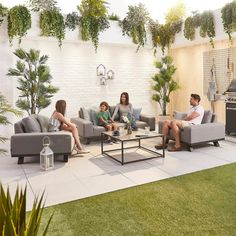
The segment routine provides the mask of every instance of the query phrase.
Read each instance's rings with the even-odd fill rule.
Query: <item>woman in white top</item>
[[[71,132],[74,138],[75,144],[75,149],[77,152],[78,153],[88,153],[89,151],[84,149],[81,144],[80,141],[77,128],[76,125],[66,120],[64,116],[65,115],[66,105],[66,101],[64,100],[58,100],[56,103],[55,107],[56,109],[49,120],[49,131],[56,131],[63,130]]]

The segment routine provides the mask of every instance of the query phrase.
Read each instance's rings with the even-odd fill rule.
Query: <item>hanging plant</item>
[[[40,11],[49,10],[56,10],[60,11],[60,9],[57,5],[57,1],[53,0],[29,0],[29,9],[36,12]]]
[[[148,23],[150,19],[149,14],[144,5],[140,3],[138,6],[129,6],[128,9],[129,9],[126,17],[121,21],[120,25],[122,29],[123,33],[123,35],[127,35],[132,38],[133,43],[137,44],[138,46],[137,51],[138,51],[140,47],[145,45],[146,41],[146,31],[145,27]]]
[[[26,35],[28,30],[31,28],[31,15],[29,11],[25,6],[19,5],[17,6],[15,6],[9,10],[8,15],[8,34],[10,43],[11,43],[14,37],[19,37],[19,45],[21,42],[22,37]]]
[[[70,30],[74,31],[79,24],[79,19],[80,19],[77,12],[74,12],[67,14],[66,18],[65,25]]]
[[[196,13],[198,12],[193,12],[193,16],[187,17],[184,23],[184,35],[186,39],[191,40],[191,41],[195,39],[195,29],[201,25],[201,18],[200,14]]]
[[[204,38],[207,36],[209,37],[210,41],[211,44],[214,49],[214,44],[213,39],[215,36],[215,31],[214,16],[212,12],[213,11],[206,11],[201,14],[201,15],[200,36]]]
[[[108,16],[108,19],[112,21],[120,21],[120,20],[119,16],[113,13],[112,14]]]
[[[232,41],[232,35],[231,37],[232,32],[236,31],[236,1],[232,1],[232,2],[227,4],[222,8],[221,13],[222,14],[221,16],[225,33],[227,33],[230,41]]]
[[[0,3],[0,27],[2,23],[4,19],[4,17],[8,16],[7,15],[7,8],[5,7]]]
[[[81,15],[79,23],[81,36],[82,40],[86,41],[91,40],[95,48],[95,51],[97,51],[99,40],[99,34],[105,30],[110,27],[108,19],[108,13],[106,5],[106,1],[102,0],[82,0],[80,5],[78,7],[80,14]]]
[[[58,10],[54,9],[55,10],[46,10],[40,13],[40,23],[41,35],[44,36],[48,37],[50,36],[55,37],[57,38],[59,42],[59,46],[63,45],[62,44],[62,41],[65,37],[65,25],[63,16]]]

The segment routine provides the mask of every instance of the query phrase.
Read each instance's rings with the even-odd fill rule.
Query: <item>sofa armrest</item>
[[[56,132],[28,133],[19,133],[12,136],[11,137],[11,153],[12,157],[20,156],[39,155],[39,154],[43,147],[43,144],[42,139],[46,136],[48,136],[50,140],[50,147],[54,153],[55,154],[70,154],[72,150],[74,145],[74,141],[73,137],[71,133],[66,131],[58,131],[60,132]]]
[[[71,122],[75,124],[76,125],[78,130],[79,136],[84,137],[84,138],[93,136],[93,123],[90,121],[85,120],[81,118],[71,118]]]
[[[186,142],[184,143],[192,144],[211,141],[223,140],[225,137],[225,125],[222,123],[206,123],[204,124],[196,125],[192,125],[185,127],[181,133],[181,141]]]
[[[145,115],[140,115],[140,121],[143,121],[147,123],[150,128],[151,131],[155,130],[155,117],[153,117]]]

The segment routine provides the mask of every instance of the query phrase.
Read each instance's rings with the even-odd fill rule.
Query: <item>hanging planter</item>
[[[191,40],[191,41],[195,39],[195,29],[201,25],[201,18],[200,14],[196,13],[198,12],[193,12],[193,16],[187,17],[184,23],[184,35],[186,39]]]
[[[52,10],[46,10],[41,12],[40,15],[40,24],[41,34],[42,36],[51,37],[49,36],[55,37],[57,38],[59,42],[59,46],[63,45],[62,44],[62,41],[65,37],[65,25],[63,16],[58,10],[54,9]]]
[[[0,3],[0,27],[2,23],[4,19],[4,17],[8,16],[7,15],[7,8],[5,7]]]
[[[31,28],[31,15],[29,11],[25,6],[19,5],[17,6],[15,6],[9,10],[8,15],[8,34],[10,43],[12,43],[13,38],[18,37],[19,39],[19,45],[21,42],[22,37],[26,35],[28,30]]]

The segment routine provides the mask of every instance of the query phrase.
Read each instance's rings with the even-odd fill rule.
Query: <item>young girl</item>
[[[58,100],[56,103],[55,107],[56,109],[49,120],[49,132],[63,130],[71,132],[74,138],[75,144],[75,150],[76,150],[78,154],[89,153],[89,151],[83,148],[80,142],[80,141],[77,128],[76,125],[66,120],[64,116],[65,115],[66,105],[66,101],[62,100]]]
[[[108,110],[109,106],[107,102],[104,101],[100,103],[100,112],[99,112],[97,117],[98,119],[98,124],[99,126],[103,126],[105,127],[107,131],[117,130],[117,127],[115,123],[111,117],[110,112]],[[109,143],[111,143],[111,139],[109,137],[108,142]],[[114,142],[116,142],[115,140]]]

